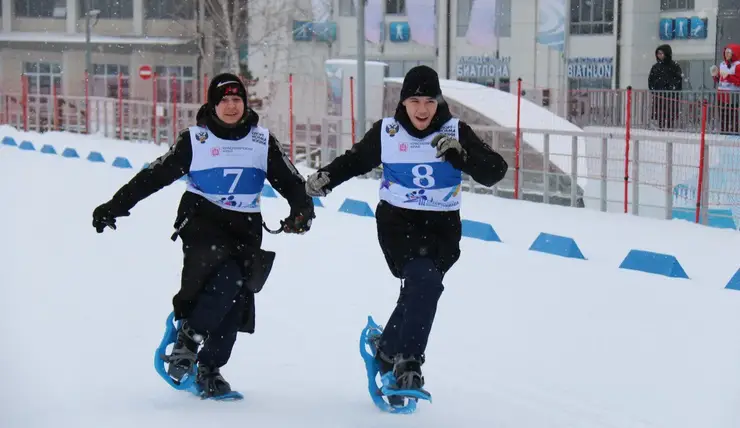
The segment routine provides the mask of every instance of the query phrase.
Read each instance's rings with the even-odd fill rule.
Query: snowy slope
[[[493,223],[504,243],[463,239],[463,257],[446,278],[446,288],[430,342],[425,373],[434,404],[423,403],[415,416],[378,414],[367,396],[357,340],[368,313],[384,323],[395,301],[398,285],[388,272],[376,241],[374,220],[336,212],[345,196],[376,202],[376,183],[354,179],[326,198],[310,233],[303,236],[265,235],[264,246],[279,253],[272,276],[258,298],[256,335],[241,335],[225,375],[247,398],[239,403],[203,402],[169,388],[152,370],[152,354],[161,337],[172,295],[178,287],[181,258],[180,244],[169,241],[177,203],[184,187],[179,181],[138,205],[116,230],[97,235],[91,226],[91,211],[133,175],[133,171],[0,145],[0,273],[0,364],[7,369],[0,390],[0,427],[150,427],[212,424],[269,427],[563,427],[705,427],[720,428],[740,426],[740,293],[722,289],[739,265],[740,238],[733,232],[688,224],[526,203],[465,194],[463,217]],[[616,268],[631,247],[673,253],[692,279],[672,279]],[[541,231],[574,236],[588,260],[571,260],[526,250]],[[264,199],[265,218],[272,227],[288,213],[283,199]],[[143,162],[151,160],[152,146],[128,145],[116,154]],[[80,146],[87,137],[56,134],[58,145]]]

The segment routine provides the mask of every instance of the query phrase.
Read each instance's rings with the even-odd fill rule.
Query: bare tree
[[[198,48],[204,63],[208,64],[208,68],[213,68],[214,60],[212,56],[211,45],[218,51],[228,51],[228,56],[225,62],[230,71],[240,75],[239,62],[239,42],[243,40],[246,44],[248,13],[248,0],[183,0],[170,10],[167,17],[172,25],[179,27],[179,31],[183,37],[191,36],[198,41]]]
[[[303,10],[299,5],[301,0],[186,0],[179,4],[170,17],[173,24],[179,24],[183,30],[199,39],[199,49],[204,61],[212,66],[214,62],[208,45],[211,43],[217,53],[226,53],[225,58],[220,58],[228,71],[238,74],[246,74],[240,65],[240,48],[249,46],[250,52],[265,52],[285,49],[290,42],[293,18],[310,20],[310,9]],[[194,28],[186,22],[192,22],[193,16],[199,24]]]
[[[238,75],[242,74],[240,63],[240,46],[247,44],[248,10],[248,1],[240,0],[198,0],[203,2],[203,11],[207,20],[211,22],[215,45],[227,53],[227,62],[229,71]]]
[[[266,106],[270,105],[276,96],[281,83],[287,83],[288,74],[298,72],[307,73],[315,59],[317,52],[313,51],[312,47],[320,47],[322,44],[306,43],[295,43],[293,39],[293,26],[294,20],[310,22],[314,19],[310,1],[300,0],[250,0],[248,24],[250,56],[260,56],[260,74],[265,77],[265,85],[262,92],[265,97]]]
[[[188,3],[195,16],[198,23],[194,31],[192,25],[186,25],[181,12],[179,17],[174,15],[172,20],[189,29],[185,31],[200,39],[199,48],[206,69],[213,69],[223,67],[234,74],[247,75],[252,73],[240,62],[240,48],[248,45],[250,57],[259,58],[259,70],[253,70],[265,78],[261,97],[265,97],[266,107],[275,98],[280,82],[286,81],[289,73],[299,73],[310,74],[317,71],[311,69],[318,51],[306,47],[314,44],[301,44],[299,49],[293,40],[293,21],[313,21],[313,14],[310,1],[302,0],[189,0],[181,2],[183,6]],[[314,48],[321,50],[327,47],[319,43]],[[256,79],[251,82],[246,82],[248,86],[255,86]],[[256,93],[249,93],[250,98],[257,98]],[[220,53],[217,59],[211,53]]]

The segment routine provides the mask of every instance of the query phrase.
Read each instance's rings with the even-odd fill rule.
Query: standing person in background
[[[740,104],[740,44],[728,44],[723,51],[723,60],[718,67],[713,65],[709,70],[717,86],[717,100],[720,118],[720,133],[725,134],[737,134],[740,132],[738,107]]]
[[[648,79],[648,90],[657,92],[652,95],[652,119],[657,120],[659,128],[673,128],[675,120],[678,116],[680,108],[680,94],[677,92],[682,90],[683,74],[679,64],[672,60],[672,49],[670,45],[665,44],[657,47],[655,51],[656,62],[651,68]]]

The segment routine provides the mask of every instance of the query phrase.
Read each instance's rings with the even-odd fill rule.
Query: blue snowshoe
[[[166,320],[165,332],[158,348],[156,349],[154,357],[154,366],[156,371],[169,385],[178,390],[191,390],[195,384],[197,368],[196,360],[197,356],[197,349],[189,349],[185,342],[187,342],[186,337],[180,333],[182,329],[182,320],[175,322],[174,317],[174,313],[171,313]],[[172,354],[167,355],[167,346],[174,345]],[[178,353],[178,338],[181,346]],[[164,367],[166,362],[169,367]]]
[[[394,376],[393,363],[388,358],[378,351],[378,342],[382,332],[382,328],[376,324],[370,315],[367,324],[362,332],[360,340],[360,353],[364,361],[368,380],[368,390],[372,400],[377,407],[385,412],[401,414],[409,414],[415,412],[418,400],[423,399],[431,401],[431,394],[421,389],[399,388],[399,384]],[[376,380],[379,374],[381,383]]]
[[[217,369],[200,368],[197,363],[197,356],[198,348],[205,338],[196,333],[180,320],[175,322],[173,312],[167,318],[165,331],[159,346],[155,351],[154,366],[157,373],[174,389],[186,391],[204,399],[225,400],[238,400],[243,398],[242,394],[231,390],[228,384],[220,375]],[[168,345],[174,345],[171,354],[167,354]]]

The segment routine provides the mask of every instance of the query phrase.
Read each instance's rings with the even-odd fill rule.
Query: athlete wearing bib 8
[[[380,187],[380,199],[396,207],[426,211],[451,211],[460,209],[461,195],[462,172],[443,159],[436,158],[437,150],[430,144],[436,136],[442,134],[459,140],[458,119],[450,119],[443,125],[440,132],[434,132],[422,138],[413,137],[398,122],[394,117],[381,120],[381,162],[383,169],[383,175]]]
[[[460,216],[462,172],[482,185],[492,186],[503,178],[508,167],[503,158],[478,138],[468,125],[452,116],[444,100],[436,72],[427,66],[419,66],[410,70],[404,78],[399,102],[394,116],[380,120],[349,150],[307,178],[306,189],[310,196],[325,196],[343,182],[382,166],[383,176],[379,184],[380,200],[375,213],[379,243],[391,273],[404,281],[396,307],[375,344],[376,364],[385,381],[396,389],[415,391],[407,396],[424,396],[421,367],[425,360],[425,350],[435,315],[438,301],[444,288],[442,281],[444,276],[460,257],[461,222]],[[404,397],[388,396],[389,405],[404,406]]]

